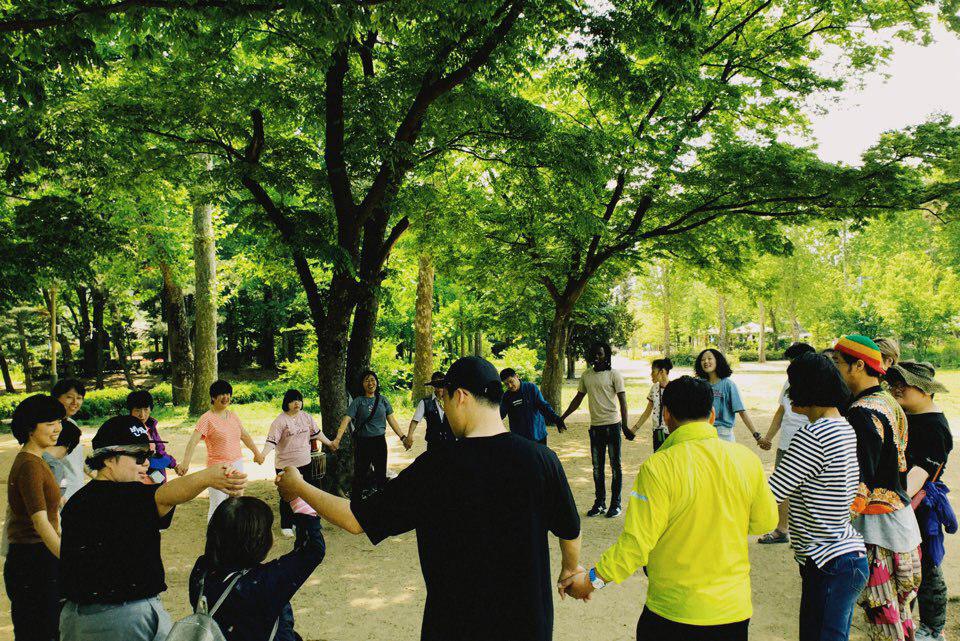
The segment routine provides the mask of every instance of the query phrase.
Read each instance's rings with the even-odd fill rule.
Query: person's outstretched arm
[[[195,430],[187,444],[184,455],[175,469],[178,475],[183,476],[188,475],[190,465],[194,451],[202,436],[201,433]]]
[[[241,440],[254,455],[254,460],[257,465],[262,464],[266,457],[261,452],[253,439],[245,429],[246,428],[241,427]]]
[[[211,488],[219,490],[231,496],[238,496],[242,494],[246,484],[247,475],[226,465],[210,467],[198,472],[173,479],[159,487],[154,496],[160,518],[167,515],[175,506],[191,500],[197,496],[206,489]]]
[[[631,431],[635,434],[651,415],[653,408],[653,402],[649,400],[648,401],[647,405],[640,417],[636,423],[633,427]]]
[[[363,534],[363,529],[351,510],[350,500],[332,495],[305,482],[296,467],[288,466],[277,478],[276,483],[281,492],[288,496],[294,495],[300,497],[307,503],[321,516],[342,529],[352,534]]]
[[[550,403],[546,400],[538,386],[534,385],[536,405],[538,409],[548,422],[556,424],[560,433],[566,429],[563,420],[555,411]]]
[[[560,417],[561,420],[565,421],[566,418],[578,409],[586,395],[585,392],[578,391],[574,397],[571,401],[567,409]]]
[[[772,448],[772,440],[780,430],[782,425],[782,421],[784,414],[784,409],[783,405],[779,405],[774,415],[767,433],[759,442],[760,447],[765,450],[768,450]]]

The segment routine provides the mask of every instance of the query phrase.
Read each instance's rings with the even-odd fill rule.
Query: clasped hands
[[[577,566],[576,568],[571,570],[564,568],[562,569],[557,582],[557,590],[562,599],[569,595],[578,600],[589,601],[594,588],[591,583],[586,569],[581,566]]]

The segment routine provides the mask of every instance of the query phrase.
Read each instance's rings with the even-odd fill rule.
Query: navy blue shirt
[[[550,404],[546,401],[537,385],[531,382],[521,382],[520,389],[516,392],[506,391],[502,399],[500,410],[501,418],[509,416],[509,428],[511,432],[535,441],[541,441],[547,437],[545,422],[545,417],[555,424],[560,420]]]
[[[310,527],[302,521],[319,518],[296,513],[295,524],[309,534],[299,547],[275,560],[253,567],[240,579],[213,617],[228,641],[263,641],[269,638],[273,626],[280,619],[274,641],[295,641],[293,614],[289,601],[320,563],[325,555],[325,542],[319,527]],[[210,568],[205,556],[200,556],[193,569],[189,581],[189,598],[194,609],[199,598],[200,578],[204,577],[204,592],[211,609],[240,568]]]

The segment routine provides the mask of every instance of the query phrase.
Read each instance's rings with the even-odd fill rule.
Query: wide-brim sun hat
[[[927,362],[903,361],[890,367],[887,373],[888,380],[900,378],[909,386],[915,387],[927,394],[932,395],[936,393],[949,393],[948,389],[934,378],[936,370],[933,365]]]

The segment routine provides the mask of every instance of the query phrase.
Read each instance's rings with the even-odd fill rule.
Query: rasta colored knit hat
[[[843,353],[860,360],[877,372],[884,375],[885,370],[880,349],[876,343],[868,337],[854,334],[841,337],[834,347],[834,350]]]

